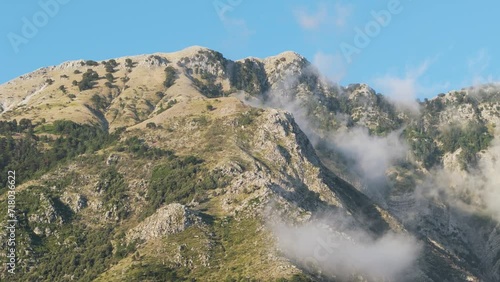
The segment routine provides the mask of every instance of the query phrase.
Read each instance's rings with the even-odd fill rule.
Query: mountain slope
[[[238,61],[227,60],[220,53],[201,47],[192,47],[175,53],[146,55],[108,60],[104,62],[76,61],[35,71],[0,86],[1,120],[0,140],[2,171],[15,168],[19,175],[17,191],[19,200],[18,275],[9,281],[62,281],[70,279],[86,281],[175,280],[218,281],[222,280],[291,281],[380,281],[384,280],[431,281],[494,281],[498,276],[496,220],[477,213],[483,208],[473,200],[484,201],[484,195],[471,193],[473,202],[455,201],[464,192],[445,187],[436,189],[438,196],[425,184],[438,178],[436,171],[454,171],[466,179],[490,156],[494,156],[492,141],[498,121],[498,91],[493,87],[452,92],[421,103],[419,113],[399,107],[364,84],[342,87],[328,82],[300,55],[290,52],[263,59],[249,58]],[[375,166],[363,165],[368,151],[357,154],[368,143],[402,147],[393,158],[375,154]],[[331,247],[317,243],[324,236],[345,247],[335,250],[345,253],[341,262]],[[318,245],[329,254],[321,257],[315,252]],[[361,147],[345,145],[361,137]],[[390,267],[391,258],[400,258],[401,264]],[[388,271],[373,269],[378,262]],[[6,191],[3,187],[1,200],[6,201]],[[468,142],[479,135],[477,143]]]

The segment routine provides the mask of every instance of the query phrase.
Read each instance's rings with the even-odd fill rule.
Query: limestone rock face
[[[129,231],[127,238],[130,240],[140,239],[141,240],[148,240],[158,238],[170,234],[181,232],[190,226],[196,224],[201,224],[201,219],[185,206],[177,203],[173,203],[158,209],[154,214],[147,218],[136,227]]]

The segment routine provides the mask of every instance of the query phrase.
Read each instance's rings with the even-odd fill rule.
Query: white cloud
[[[352,13],[352,6],[350,5],[343,4],[340,2],[336,2],[333,6],[323,3],[318,5],[315,12],[310,12],[304,7],[296,9],[294,13],[297,21],[302,28],[310,30],[318,30],[321,26],[333,24],[336,28],[341,28],[345,26],[349,17]]]
[[[415,68],[410,68],[406,70],[405,75],[401,77],[389,74],[373,79],[373,83],[376,89],[387,97],[397,105],[414,111],[418,111],[418,104],[415,102],[419,95],[435,95],[435,92],[450,86],[448,82],[426,86],[422,84],[419,80],[427,71],[432,61],[428,59]]]
[[[347,69],[345,62],[340,54],[329,54],[318,51],[314,56],[313,61],[313,65],[319,70],[320,74],[325,76],[335,82],[338,82],[346,75]]]
[[[350,158],[355,162],[354,167],[362,176],[367,183],[377,183],[385,180],[385,176],[386,170],[396,162],[405,156],[408,150],[407,146],[399,137],[400,132],[395,131],[383,137],[370,135],[366,128],[355,128],[351,130],[343,132],[336,132],[331,138],[335,147],[345,155]]]
[[[300,8],[295,11],[295,16],[298,22],[302,28],[307,29],[317,29],[320,25],[326,21],[328,12],[327,9],[326,5],[322,4],[318,6],[318,10],[314,13],[310,13],[304,8]]]
[[[467,65],[469,69],[469,73],[470,72],[474,74],[480,74],[486,70],[490,63],[491,58],[487,50],[483,48],[479,50],[476,55],[468,59]]]
[[[400,275],[411,268],[420,254],[421,246],[413,237],[403,234],[388,233],[377,239],[373,239],[365,231],[358,228],[348,227],[350,220],[344,216],[331,214],[317,220],[298,226],[289,226],[282,223],[274,224],[271,227],[278,239],[279,247],[287,256],[300,263],[305,267],[342,280],[352,278],[354,274],[360,274],[371,280],[385,279],[397,281]]]
[[[471,82],[468,78],[465,84],[468,85],[472,84],[473,86],[488,83],[493,83],[499,81],[499,79],[494,77],[491,75],[485,75],[485,71],[487,70],[489,66],[491,61],[491,57],[489,53],[486,49],[482,48],[473,56],[467,59],[468,77],[472,78]]]
[[[338,2],[335,5],[335,15],[334,17],[335,21],[335,25],[338,27],[344,27],[346,24],[348,19],[352,13],[352,6],[348,5],[340,4],[342,3]]]

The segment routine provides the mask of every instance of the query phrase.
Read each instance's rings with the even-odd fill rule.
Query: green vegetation
[[[153,169],[147,194],[147,200],[149,203],[145,216],[147,216],[151,214],[162,205],[174,202],[187,203],[194,199],[200,202],[204,197],[205,191],[223,186],[225,181],[220,173],[209,172],[203,165],[203,160],[193,156],[183,157],[177,157],[172,155],[167,162],[158,165]]]
[[[164,71],[165,73],[165,79],[163,83],[163,85],[167,88],[171,87],[175,82],[176,78],[177,80],[177,75],[175,69],[171,66],[167,66]]]
[[[114,77],[111,73],[107,73],[105,76],[106,79],[111,83],[113,83],[115,79]]]
[[[117,70],[113,69],[119,65],[116,61],[117,60],[111,59],[105,63],[105,69],[107,73],[112,73],[116,71]]]
[[[167,109],[171,108],[173,105],[177,104],[177,100],[175,99],[171,100],[170,99],[167,103]]]
[[[66,88],[64,85],[61,85],[57,88],[63,92],[63,94],[66,94],[67,93],[67,89]]]
[[[265,92],[269,89],[269,83],[262,63],[255,62],[249,59],[245,59],[244,62],[235,62],[231,71],[230,81],[232,86],[239,90],[243,90],[250,94],[254,95]]]
[[[256,118],[260,116],[263,110],[259,109],[253,108],[251,110],[246,112],[242,113],[239,114],[237,120],[239,126],[243,125],[243,126],[252,124]]]
[[[91,98],[91,102],[92,102],[96,110],[101,110],[107,107],[108,105],[108,104],[105,98],[98,94],[94,94]]]
[[[458,148],[462,148],[459,158],[462,168],[466,169],[473,166],[477,163],[477,156],[476,154],[482,150],[487,149],[493,137],[486,126],[482,122],[472,121],[463,126],[453,124],[448,128],[444,129],[440,134],[439,139],[443,144],[443,148],[444,152],[455,152]]]
[[[202,94],[209,98],[215,98],[224,96],[223,88],[221,83],[215,83],[217,78],[213,75],[208,73],[202,73],[201,78],[205,80],[205,83],[196,78],[192,78],[192,80],[194,84],[199,90]]]
[[[425,167],[429,169],[440,162],[444,153],[452,153],[461,148],[461,151],[458,157],[462,169],[466,169],[474,167],[477,162],[477,153],[483,150],[487,149],[493,137],[486,125],[477,121],[471,121],[466,124],[462,125],[455,123],[439,131],[431,129],[425,130],[422,122],[415,123],[409,126],[405,129],[404,134],[417,160],[421,161]],[[438,141],[443,145],[439,146],[436,141]]]
[[[125,67],[131,69],[135,67],[136,63],[133,62],[130,58],[126,58],[125,61]]]
[[[121,132],[117,132],[110,134],[98,127],[87,125],[82,125],[69,121],[59,120],[49,125],[38,125],[35,129],[30,120],[24,119],[17,124],[16,120],[7,122],[0,121],[0,134],[7,137],[0,137],[0,182],[5,183],[7,175],[6,170],[12,170],[23,171],[23,173],[18,175],[17,182],[21,183],[29,179],[36,177],[63,162],[85,153],[91,153],[96,151],[115,142]],[[49,133],[58,136],[54,139],[45,135],[38,136],[42,133]],[[19,138],[12,138],[16,134],[20,134]],[[6,187],[0,187],[0,192],[4,191]]]
[[[86,62],[85,60],[85,65],[90,66],[98,66],[99,64],[98,62],[91,60],[87,60]]]
[[[159,159],[163,157],[169,157],[173,156],[173,152],[171,151],[158,148],[154,147],[151,147],[144,142],[144,140],[137,137],[132,137],[125,140],[124,142],[119,144],[115,149],[119,152],[126,152],[131,153],[135,156],[139,158],[146,158],[155,160]]]
[[[16,194],[16,208],[18,212],[19,225],[16,229],[18,244],[18,254],[29,252],[29,259],[18,263],[18,269],[10,281],[60,281],[65,275],[72,276],[75,281],[92,281],[101,273],[124,256],[136,250],[134,244],[127,245],[122,239],[116,237],[117,230],[110,225],[95,228],[91,228],[80,222],[76,216],[60,199],[62,193],[61,189],[56,191],[44,186],[31,186]],[[112,240],[117,240],[119,248],[114,251]],[[6,215],[6,206],[0,206],[1,213]],[[54,217],[47,217],[46,212],[50,210]],[[33,217],[41,216],[40,220],[27,220]],[[56,232],[57,236],[50,235],[46,230],[52,230],[49,232]],[[63,220],[62,224],[57,220],[58,216]],[[37,228],[43,232],[34,233]]]
[[[421,122],[409,126],[404,130],[404,134],[416,159],[422,163],[424,167],[428,169],[437,164],[438,164],[441,159],[443,153],[436,143],[434,139],[430,133],[425,131],[422,123]]]
[[[169,268],[164,265],[156,263],[150,263],[143,265],[134,265],[129,269],[128,269],[126,274],[128,281],[164,281],[168,282],[181,281],[190,281],[182,277],[186,274],[182,273],[178,273],[179,271],[173,268]]]
[[[87,72],[84,73],[80,82],[78,82],[78,86],[80,91],[89,90],[87,89],[92,89],[96,83],[96,80],[100,79],[98,73],[92,70],[93,69],[88,69]]]
[[[115,207],[117,208],[116,215],[121,219],[127,218],[128,214],[125,203],[126,203],[128,197],[126,192],[128,187],[124,181],[123,176],[117,171],[115,167],[110,167],[101,173],[99,177],[99,181],[97,185],[98,191],[102,192],[102,198],[108,209]]]

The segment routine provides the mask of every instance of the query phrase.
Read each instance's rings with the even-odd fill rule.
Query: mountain
[[[79,60],[40,69],[0,85],[0,179],[6,184],[9,170],[15,170],[16,274],[10,274],[5,264],[1,280],[16,281],[457,281],[498,281],[500,276],[497,191],[499,150],[496,126],[500,120],[500,89],[495,85],[483,85],[440,94],[434,98],[417,102],[411,107],[401,105],[364,84],[341,86],[328,81],[302,56],[291,51],[263,59],[248,58],[232,62],[217,51],[195,46],[177,52],[125,57],[103,61]],[[9,187],[1,187],[0,202],[9,203]],[[8,250],[8,232],[0,235],[2,250]],[[8,204],[0,205],[0,213],[8,216]]]

